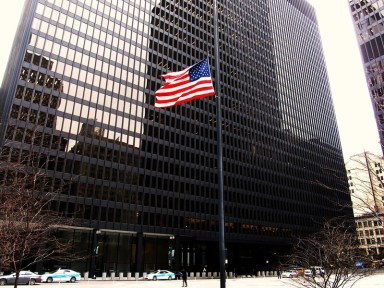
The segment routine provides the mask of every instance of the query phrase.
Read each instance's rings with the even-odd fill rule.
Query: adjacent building
[[[384,244],[384,228],[383,224],[384,210],[384,162],[382,157],[376,155],[368,152],[353,155],[346,164],[346,168],[348,177],[349,188],[353,205],[353,209],[355,217],[358,238],[361,248],[372,255],[382,255]]]
[[[349,3],[359,46],[367,80],[367,84],[369,89],[375,117],[379,133],[380,143],[384,154],[384,79],[384,2],[381,0],[349,0]]]
[[[248,273],[273,268],[288,251],[294,237],[316,231],[325,219],[342,216],[353,217],[339,136],[314,8],[303,0],[241,1],[218,1],[219,20],[220,82],[222,105],[222,123],[217,122],[215,96],[167,109],[154,109],[154,92],[162,85],[161,74],[182,69],[206,56],[214,64],[213,1],[123,0],[25,0],[24,11],[0,93],[1,141],[14,152],[31,151],[43,160],[42,166],[55,189],[59,188],[60,197],[55,207],[69,217],[76,217],[77,227],[63,229],[62,235],[72,240],[76,249],[83,249],[92,254],[90,261],[77,261],[65,264],[76,270],[94,273],[140,271],[158,268],[200,270],[218,271],[218,244],[217,125],[222,125],[225,222],[225,237],[229,271]]]

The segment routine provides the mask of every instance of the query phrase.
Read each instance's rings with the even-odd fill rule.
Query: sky
[[[348,0],[306,0],[315,7],[317,14],[330,83],[343,152],[345,163],[352,155],[368,151],[382,156],[379,142],[379,138],[371,104],[360,55],[348,5]],[[1,84],[8,59],[24,0],[12,0],[7,2],[7,8],[0,9],[0,82]]]
[[[316,10],[328,73],[336,114],[345,162],[351,156],[365,151],[369,151],[378,155],[382,155],[379,141],[379,137],[368,90],[362,62],[349,9],[348,0],[307,0]]]

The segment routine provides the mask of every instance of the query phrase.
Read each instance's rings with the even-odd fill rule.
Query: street
[[[145,281],[141,280],[137,281],[133,280],[129,281],[118,280],[114,281],[90,280],[82,280],[75,283],[54,283],[50,284],[46,283],[39,284],[35,287],[44,288],[82,288],[80,287],[89,288],[117,288],[121,287],[130,288],[175,288],[182,287],[182,280],[173,280]],[[296,280],[294,279],[279,279],[276,277],[258,277],[256,278],[245,278],[227,279],[226,284],[226,288],[265,288],[288,288],[299,287],[294,285]],[[378,274],[367,277],[357,282],[352,288],[384,288],[384,274]],[[188,287],[193,288],[220,288],[220,279],[203,279],[195,280],[191,277],[188,281]],[[347,288],[351,286],[346,286]]]

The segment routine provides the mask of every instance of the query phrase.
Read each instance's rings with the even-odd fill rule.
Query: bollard
[[[84,280],[88,280],[89,276],[89,272],[84,272]]]
[[[106,280],[106,275],[107,273],[106,272],[102,272],[102,280]]]
[[[123,280],[124,276],[124,273],[123,272],[119,272],[119,280]]]

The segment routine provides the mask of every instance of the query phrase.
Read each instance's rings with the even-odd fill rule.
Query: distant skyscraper
[[[213,64],[213,7],[211,1],[99,0],[28,0],[26,6],[1,90],[1,137],[3,144],[18,152],[29,150],[42,159],[43,168],[54,187],[62,190],[56,209],[78,219],[77,226],[63,234],[72,240],[76,248],[93,251],[92,261],[70,263],[78,270],[99,273],[107,270],[140,272],[155,268],[171,267],[174,271],[183,267],[198,271],[206,265],[209,271],[218,271],[218,215],[216,105],[215,97],[200,99],[175,107],[163,109],[155,108],[155,92],[165,83],[159,76],[172,71],[179,71],[205,57]],[[225,233],[229,272],[236,267],[238,273],[274,268],[290,246],[295,236],[315,231],[325,219],[342,215],[353,216],[350,208],[339,209],[336,203],[351,207],[337,126],[314,9],[303,0],[240,1],[219,0],[219,17],[220,81],[222,105],[224,197],[225,203]]]
[[[371,99],[378,129],[382,151],[384,155],[384,21],[384,2],[381,0],[349,0],[350,7],[359,46],[365,70],[368,87],[370,91]]]

